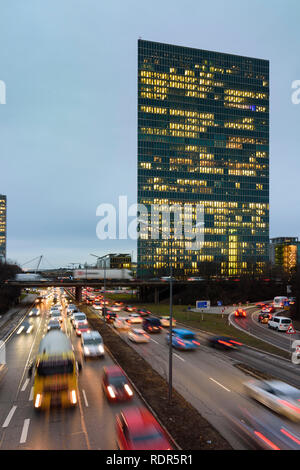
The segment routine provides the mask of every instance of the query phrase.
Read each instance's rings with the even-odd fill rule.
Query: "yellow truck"
[[[47,409],[53,406],[70,407],[75,407],[78,402],[78,373],[81,369],[81,363],[77,362],[69,338],[63,332],[54,330],[48,332],[40,342],[39,350],[35,360],[30,367],[28,371],[29,376],[34,375],[34,393],[33,402],[35,410],[42,409]]]

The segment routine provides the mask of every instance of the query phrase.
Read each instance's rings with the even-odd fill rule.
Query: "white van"
[[[274,316],[270,319],[268,323],[268,327],[274,329],[278,331],[287,331],[287,330],[292,323],[292,320],[286,317]]]

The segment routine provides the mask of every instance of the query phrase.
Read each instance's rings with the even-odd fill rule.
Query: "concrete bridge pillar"
[[[80,286],[76,286],[75,289],[75,298],[77,302],[81,302],[82,300],[82,288]]]

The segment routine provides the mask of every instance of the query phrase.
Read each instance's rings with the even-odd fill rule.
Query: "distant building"
[[[0,195],[0,262],[4,262],[6,259],[6,244],[7,234],[6,229],[7,207],[7,203],[6,196],[4,195]]]
[[[112,253],[114,254],[108,254],[98,258],[97,261],[97,268],[103,268],[105,267],[111,269],[131,269],[131,255],[129,254],[124,254],[120,253],[118,254]]]
[[[270,260],[271,264],[281,266],[283,267],[285,271],[291,271],[300,261],[300,249],[299,247],[300,243],[297,237],[279,237],[270,239]]]

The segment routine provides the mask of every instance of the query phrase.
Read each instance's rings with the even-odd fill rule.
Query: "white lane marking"
[[[33,400],[34,390],[33,386],[32,385],[31,390],[29,398],[29,401],[32,401]]]
[[[2,426],[3,428],[8,427],[9,424],[17,407],[18,406],[13,406],[8,415]]]
[[[151,338],[149,339],[157,344],[159,344],[157,341]]]
[[[20,440],[20,444],[25,443],[27,439],[28,430],[30,422],[30,419],[25,419]]]
[[[31,379],[27,378],[26,381],[25,381],[23,386],[21,390],[22,392],[25,391],[30,380]]]
[[[86,407],[90,406],[88,404],[88,403],[86,395],[85,390],[82,389],[82,391]]]
[[[218,382],[212,378],[210,376],[210,380],[211,380],[224,389],[229,392],[230,392],[230,390]]]
[[[173,355],[182,361],[185,362],[185,360],[181,357],[175,353],[173,353]]]

